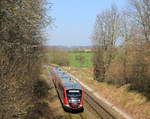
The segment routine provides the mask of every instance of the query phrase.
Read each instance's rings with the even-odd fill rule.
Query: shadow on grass
[[[117,85],[115,84],[111,81],[107,81],[107,84],[110,85],[114,85],[118,88],[119,88],[125,85],[128,85],[127,90],[129,92],[136,92],[143,95],[145,98],[146,96],[147,101],[150,101],[150,83],[148,83],[144,85],[145,84],[141,85],[142,84],[138,85],[137,86],[136,82],[132,84],[131,83],[125,84],[123,84],[119,85],[121,84]]]
[[[50,99],[51,102],[55,101],[58,97],[57,95],[53,95],[55,96],[51,96]]]
[[[61,115],[58,115],[54,118],[57,119],[66,119],[65,116]]]
[[[134,92],[133,91],[141,94],[147,98],[147,101],[150,101],[150,85],[149,87],[145,89],[141,88],[135,88],[135,86],[134,85],[130,85],[128,88],[129,93],[130,92]]]
[[[27,118],[30,119],[42,119],[40,118],[54,119],[55,115],[54,117],[54,114],[52,110],[48,105],[48,103],[44,102],[39,102],[37,103],[36,103],[34,107],[30,109],[29,113]]]

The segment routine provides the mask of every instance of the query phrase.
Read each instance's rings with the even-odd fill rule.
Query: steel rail
[[[99,102],[95,100],[93,96],[89,95],[89,93],[87,93],[86,89],[84,93],[85,93],[85,99],[84,99],[93,110],[95,112],[96,112],[97,115],[102,119],[116,119],[111,113],[100,104],[99,103]],[[52,81],[56,90],[58,96],[60,99],[60,96],[58,92],[57,87],[53,79],[52,80]],[[69,118],[72,119],[71,113],[70,115],[69,113]],[[84,117],[80,114],[81,119],[84,119]]]
[[[85,100],[89,105],[98,115],[100,117],[103,119],[116,119],[111,113],[100,104],[97,102],[99,101],[97,101],[85,91]]]

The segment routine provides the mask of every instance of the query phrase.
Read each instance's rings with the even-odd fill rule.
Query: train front
[[[82,112],[83,112],[84,108],[83,109],[83,104],[84,100],[83,102],[84,98],[83,100],[84,96],[84,89],[83,88],[79,89],[70,89],[66,90],[66,95],[67,99],[66,97],[67,101],[68,104],[64,106],[68,109],[74,110],[78,110]]]

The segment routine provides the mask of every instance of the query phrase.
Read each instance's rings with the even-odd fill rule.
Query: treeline
[[[49,60],[46,62],[49,62],[51,64],[56,64],[60,66],[75,66],[82,67],[86,66],[84,67],[91,65],[87,63],[91,62],[92,58],[87,56],[86,54],[88,53],[92,53],[93,52],[85,51],[77,51],[75,50],[71,51],[67,50],[63,50],[59,48],[51,46],[49,46],[48,45],[47,50],[48,59],[45,60]],[[89,57],[89,61],[88,59]]]
[[[41,97],[45,95],[39,92],[41,91],[36,87],[40,87],[46,85],[41,80],[40,76],[42,67],[43,47],[43,43],[44,39],[43,39],[41,30],[50,20],[46,14],[45,10],[43,7],[45,4],[45,0],[1,0],[0,3],[0,119],[27,119],[34,118],[38,119],[41,115],[40,110],[34,109],[40,104],[36,101]],[[40,93],[40,97],[36,95]]]
[[[134,89],[138,91],[150,92],[150,0],[129,0],[130,7],[129,10],[122,11],[118,10],[114,4],[111,9],[106,10],[97,15],[96,22],[94,27],[94,31],[92,39],[93,43],[94,59],[93,57],[94,65],[94,69],[95,67],[94,74],[95,80],[102,82],[107,82],[118,86],[122,86],[130,83],[130,89]]]
[[[48,59],[51,64],[56,64],[62,66],[68,66],[69,64],[69,55],[68,51],[62,50],[58,48],[49,46],[48,48],[47,46],[47,51]]]

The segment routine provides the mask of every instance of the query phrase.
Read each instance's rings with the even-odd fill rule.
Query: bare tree
[[[47,22],[48,20],[45,15],[45,11],[42,6],[45,4],[44,0],[6,0],[1,0],[0,3],[0,118],[5,119],[26,118],[28,112],[31,105],[33,105],[33,99],[35,102],[34,86],[36,82],[40,79],[40,75],[42,64],[41,64],[43,53],[43,43],[44,39],[43,39],[41,30]]]
[[[132,17],[139,27],[139,31],[141,31],[137,33],[141,33],[141,40],[143,39],[144,41],[148,43],[150,40],[150,0],[130,0],[131,5],[132,9],[132,16],[134,17]]]
[[[105,65],[104,66],[100,66],[104,68],[102,72],[104,73],[103,75],[104,77],[105,72],[108,68],[111,63],[111,62],[113,58],[113,50],[115,50],[116,41],[117,41],[120,36],[120,22],[121,24],[120,18],[120,14],[115,6],[112,6],[112,8],[103,12],[98,15],[97,16],[96,23],[94,28],[94,32],[93,39],[95,53],[98,53],[93,56],[95,56],[94,61],[96,61],[95,65],[98,66],[98,63]],[[101,61],[98,61],[95,59],[99,59]],[[97,57],[101,57],[102,58],[97,58]],[[97,71],[96,69],[95,71]]]

